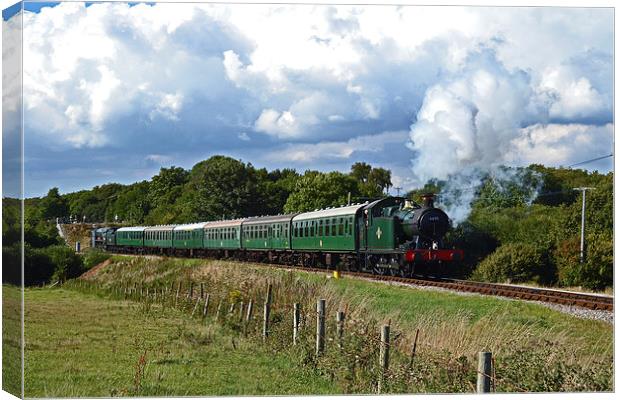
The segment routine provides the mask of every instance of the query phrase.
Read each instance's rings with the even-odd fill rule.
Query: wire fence
[[[273,346],[280,350],[295,348],[304,348],[314,361],[334,374],[347,370],[364,379],[368,386],[375,393],[415,392],[415,384],[424,385],[425,374],[429,374],[429,366],[423,362],[419,362],[422,330],[417,328],[413,344],[403,342],[403,332],[389,320],[382,324],[358,317],[350,317],[351,310],[348,305],[336,310],[323,299],[317,299],[316,308],[304,300],[292,303],[279,301],[279,290],[271,285],[251,288],[243,298],[229,291],[206,291],[204,285],[178,282],[164,285],[152,285],[136,282],[118,286],[106,285],[95,281],[78,280],[65,282],[63,287],[106,296],[111,299],[132,302],[148,312],[174,310],[186,313],[191,318],[200,318],[206,323],[220,324],[250,340],[257,340],[267,346]],[[518,381],[496,374],[497,360],[491,353],[479,352],[477,368],[474,364],[475,355],[471,354],[468,359],[444,360],[446,373],[452,374],[453,386],[459,392],[465,387],[470,391],[481,393],[499,391],[528,392]],[[441,375],[440,369],[435,372]]]

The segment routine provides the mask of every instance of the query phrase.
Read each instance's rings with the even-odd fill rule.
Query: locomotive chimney
[[[434,206],[434,194],[430,193],[427,193],[422,195],[422,199],[423,201],[424,207],[429,208],[435,207]]]

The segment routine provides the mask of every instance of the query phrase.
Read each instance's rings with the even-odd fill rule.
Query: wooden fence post
[[[179,282],[177,288],[177,290],[175,300],[175,304],[174,302],[175,307],[177,306],[181,291],[181,282]]]
[[[316,355],[319,355],[323,353],[325,346],[325,300],[321,299],[317,301],[317,320],[316,343]]]
[[[414,342],[412,349],[410,359],[409,368],[410,370],[413,366],[414,359],[416,354],[417,345],[419,333],[419,327],[416,331]]]
[[[253,301],[254,300],[250,299],[247,307],[246,320],[248,322],[250,321],[252,317],[253,307]]]
[[[204,285],[201,281],[200,286],[200,298],[203,299],[204,297]]]
[[[232,302],[229,308],[228,315],[233,314],[234,310],[236,306],[236,303]]]
[[[271,304],[272,302],[272,285],[273,284],[269,283],[267,289],[266,297],[265,302]]]
[[[265,302],[264,306],[263,321],[263,340],[266,340],[269,334],[269,326],[270,308],[271,306],[269,302]]]
[[[298,303],[294,303],[293,324],[293,345],[296,345],[298,341],[299,337],[300,315],[300,304]]]
[[[190,282],[188,294],[188,299],[192,299],[193,297],[194,283],[192,282]]]
[[[489,393],[491,385],[491,360],[492,356],[491,352],[479,352],[478,359],[477,382],[477,393]]]
[[[344,327],[345,315],[344,311],[338,311],[336,315],[337,329],[337,335],[338,347],[342,349],[343,343]]]
[[[203,308],[203,317],[207,317],[208,311],[208,307],[210,298],[210,294],[208,292],[205,297],[205,300]]]
[[[240,321],[243,321],[244,317],[244,303],[242,300],[240,303],[239,315]]]
[[[390,339],[390,325],[383,325],[381,332],[380,360],[381,374],[380,379],[378,385],[378,393],[381,393],[389,366]]]
[[[201,300],[201,298],[198,298],[194,307],[191,314],[191,317],[194,317],[194,315],[198,308]]]
[[[222,300],[220,299],[218,303],[216,314],[216,320],[219,320],[221,312],[222,304]]]

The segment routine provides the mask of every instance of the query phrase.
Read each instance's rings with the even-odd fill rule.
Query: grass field
[[[355,279],[330,279],[329,274],[316,274],[299,271],[288,271],[258,264],[167,258],[130,258],[119,256],[113,258],[114,263],[97,273],[94,279],[104,284],[115,285],[119,282],[157,284],[164,284],[176,281],[204,282],[206,286],[249,292],[249,288],[264,286],[268,279],[284,290],[300,291],[300,298],[304,294],[328,299],[328,308],[333,309],[347,307],[354,313],[380,321],[391,321],[404,330],[403,334],[410,338],[419,327],[423,335],[423,345],[436,349],[447,349],[459,353],[474,353],[484,348],[496,352],[550,342],[575,351],[575,356],[585,362],[590,355],[598,357],[611,357],[613,352],[613,327],[605,322],[582,319],[553,310],[537,304],[489,296],[467,295],[436,291],[432,291]]]
[[[3,315],[2,328],[2,389],[18,397],[21,397],[21,370],[22,366],[21,359],[21,294],[18,288],[3,285],[2,300]]]
[[[338,393],[333,384],[309,370],[300,369],[290,359],[247,341],[237,339],[233,346],[232,337],[216,324],[203,324],[174,309],[146,311],[128,302],[104,299],[100,297],[62,289],[28,289],[25,294],[27,306],[25,321],[26,346],[25,397],[159,396],[178,396],[217,395]]]
[[[612,391],[613,367],[613,327],[603,322],[581,319],[534,304],[477,295],[466,296],[352,279],[330,279],[327,275],[275,269],[262,265],[217,261],[156,258],[114,257],[109,265],[94,271],[87,279],[103,290],[136,284],[157,288],[170,288],[172,283],[202,283],[214,302],[262,302],[267,281],[274,286],[273,334],[266,345],[259,340],[258,329],[254,327],[254,338],[240,335],[236,324],[203,322],[177,310],[147,307],[133,302],[110,299],[109,295],[95,295],[67,289],[31,289],[26,291],[26,396],[78,396],[373,393],[376,382],[376,338],[380,324],[391,321],[394,339],[388,393],[470,392],[474,389],[476,356],[480,350],[492,351],[496,359],[497,391]],[[319,297],[327,300],[328,331],[328,352],[319,359],[313,355],[314,304]],[[306,323],[302,344],[293,349],[290,345],[292,302],[301,303]],[[342,352],[335,349],[333,316],[339,308],[347,311],[346,340]],[[407,367],[416,329],[420,332],[414,369]]]

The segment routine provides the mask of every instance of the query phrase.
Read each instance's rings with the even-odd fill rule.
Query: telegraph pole
[[[593,190],[596,188],[590,187],[579,187],[577,188],[573,188],[573,190],[580,191],[582,192],[582,202],[581,225],[581,231],[580,254],[580,263],[584,263],[585,259],[585,221],[586,199],[586,190]]]
[[[402,190],[402,187],[397,187],[393,188],[397,191],[397,196],[398,198],[400,194],[400,190]]]

